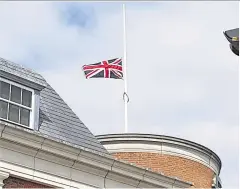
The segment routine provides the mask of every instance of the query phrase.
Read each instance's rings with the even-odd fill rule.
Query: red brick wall
[[[3,188],[53,188],[48,186],[47,186],[37,183],[36,183],[29,181],[18,178],[17,178],[10,176],[10,177],[4,180],[4,184]]]
[[[187,159],[175,156],[158,154],[156,153],[148,153],[144,152],[144,153],[140,152],[136,153],[132,152],[125,153],[127,152],[120,152],[122,153],[117,153],[113,154],[113,156],[119,159],[127,161],[143,167],[146,168],[151,168],[152,171],[161,172],[162,172],[167,176],[174,176],[184,181],[188,181],[194,183],[194,188],[211,188],[214,172],[209,168],[197,162]]]

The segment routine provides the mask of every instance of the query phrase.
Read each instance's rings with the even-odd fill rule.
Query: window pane
[[[7,119],[7,115],[8,103],[0,100],[0,118],[2,118]]]
[[[9,100],[10,85],[11,84],[6,83],[2,81],[0,81],[0,96],[5,99]]]
[[[31,107],[31,101],[32,93],[29,91],[23,89],[22,92],[22,105],[29,107]]]
[[[21,104],[21,89],[18,87],[12,85],[11,88],[11,101]]]
[[[21,107],[20,114],[20,123],[24,125],[29,126],[30,115],[30,111],[26,109],[22,108]]]
[[[11,121],[13,121],[19,123],[19,107],[15,105],[9,104],[9,115],[8,119]]]

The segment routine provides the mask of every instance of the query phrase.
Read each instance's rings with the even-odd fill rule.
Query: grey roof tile
[[[76,146],[80,148],[84,148],[99,153],[108,154],[107,150],[105,149],[97,139],[84,124],[57,93],[46,81],[41,75],[29,69],[27,69],[19,65],[4,59],[0,57],[0,70],[16,76],[20,77],[24,79],[41,85],[46,87],[40,92],[40,100],[39,123],[39,131],[35,131],[49,137],[54,138],[62,142],[70,144]]]
[[[29,69],[27,69],[22,66],[9,61],[4,59],[0,57],[0,70],[1,70],[14,75],[30,81],[41,85],[45,86],[46,82],[44,78],[39,74],[34,72]]]

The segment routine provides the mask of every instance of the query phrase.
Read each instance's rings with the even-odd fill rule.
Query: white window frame
[[[30,88],[15,82],[5,79],[1,77],[0,76],[0,81],[2,81],[9,84],[31,92],[32,94],[31,107],[28,107],[21,104],[16,103],[8,99],[9,100],[0,97],[0,101],[1,100],[8,103],[15,105],[19,107],[22,107],[31,111],[30,112],[29,126],[24,125],[19,123],[14,122],[7,119],[1,118],[0,119],[1,120],[14,124],[27,128],[32,129],[34,129],[35,110],[35,90]],[[11,91],[10,89],[10,94],[8,95],[11,95]],[[22,95],[22,93],[20,94]],[[22,98],[22,96],[20,97]]]

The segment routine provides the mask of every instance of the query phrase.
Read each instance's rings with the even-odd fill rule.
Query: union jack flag
[[[120,58],[114,58],[116,59],[106,60],[94,64],[84,65],[82,68],[84,72],[87,79],[92,78],[106,78],[121,79],[123,78],[122,67],[122,59]]]

